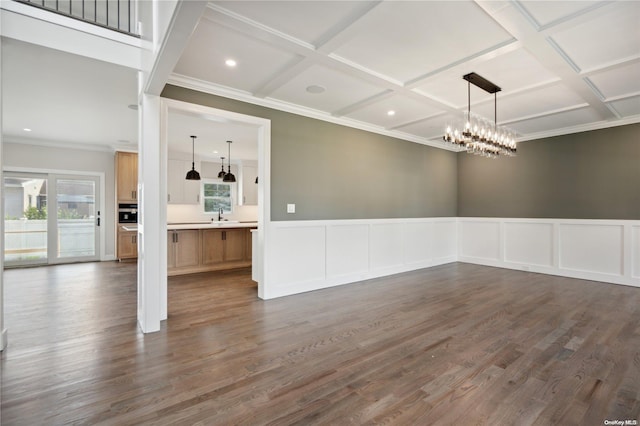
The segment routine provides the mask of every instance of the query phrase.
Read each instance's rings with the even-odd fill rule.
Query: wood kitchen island
[[[252,265],[252,250],[251,229],[257,229],[257,222],[224,222],[220,223],[190,223],[168,224],[167,246],[167,271],[169,276],[247,267]]]

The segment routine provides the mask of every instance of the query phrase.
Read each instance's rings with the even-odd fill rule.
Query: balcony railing
[[[93,24],[102,27],[137,37],[136,14],[137,10],[136,5],[136,0],[13,0],[15,1]]]

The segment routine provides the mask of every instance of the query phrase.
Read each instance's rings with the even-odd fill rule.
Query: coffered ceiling
[[[441,142],[443,127],[453,119],[460,119],[467,103],[467,84],[461,76],[474,71],[503,88],[498,94],[498,122],[518,131],[520,141],[617,125],[640,122],[640,1],[264,1],[211,1],[201,17],[170,78],[169,83],[426,144],[452,149]],[[137,149],[137,112],[128,106],[137,103],[137,70],[3,37],[2,60],[3,135],[6,141],[80,146],[90,149]],[[170,149],[189,155],[191,148],[189,135],[199,135],[195,154],[216,159],[226,151],[226,140],[234,140],[233,159],[255,158],[256,134],[245,126],[179,115],[170,117]],[[493,96],[472,85],[471,92],[472,111],[493,119]],[[225,65],[227,59],[236,60],[235,68]]]
[[[209,4],[175,68],[170,83],[440,147],[444,123],[460,118],[467,107],[467,84],[461,76],[474,71],[503,88],[498,95],[498,123],[518,131],[520,141],[640,121],[640,1],[216,1]],[[471,110],[493,120],[493,96],[472,85]],[[224,64],[230,58],[237,62],[234,68]]]

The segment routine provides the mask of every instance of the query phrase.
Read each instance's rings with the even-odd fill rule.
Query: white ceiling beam
[[[390,90],[418,101],[428,106],[434,107],[452,112],[457,111],[449,105],[414,92],[400,82],[379,74],[322,49],[317,49],[311,45],[229,11],[217,5],[209,4],[203,15],[204,18],[216,24],[256,39],[261,40],[286,51],[290,51],[305,58],[302,63],[293,65],[302,69],[310,64],[319,64],[366,82],[373,84],[384,90]],[[330,33],[336,33],[322,46],[337,46],[337,43],[343,43],[356,34],[350,27],[341,32],[334,28]],[[279,80],[271,86],[271,81],[258,89],[256,97],[268,97],[266,89],[276,90],[280,77],[273,77]],[[291,77],[297,74],[285,70],[281,72]],[[375,3],[372,7],[365,10],[367,14],[379,4]],[[353,27],[358,28],[358,23],[363,21],[357,19]]]
[[[519,4],[513,3],[496,10],[491,1],[475,0],[478,5],[500,25],[522,43],[523,48],[531,54],[546,68],[552,71],[561,78],[562,82],[585,100],[598,114],[604,120],[611,120],[617,118],[613,112],[603,103],[601,99],[584,80],[579,74],[565,54],[557,48],[545,34],[538,31],[534,20]],[[585,19],[591,14],[586,13],[581,16]],[[596,14],[597,8],[590,12]]]
[[[161,43],[154,61],[144,86],[144,93],[152,95],[159,95],[163,89],[166,83],[182,54],[189,40],[199,21],[201,16],[207,5],[207,1],[196,0],[184,1],[178,2],[167,30]]]

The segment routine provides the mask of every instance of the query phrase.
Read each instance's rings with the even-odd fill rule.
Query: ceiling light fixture
[[[473,72],[462,76],[468,83],[468,109],[464,114],[462,131],[448,123],[443,137],[443,141],[465,148],[467,152],[484,156],[490,158],[495,158],[500,155],[507,156],[516,156],[515,131],[497,125],[497,92],[501,91],[501,88]],[[471,113],[470,104],[470,87],[471,83],[489,93],[494,94],[494,120],[493,124],[488,120],[478,115]]]
[[[388,116],[393,116],[397,113],[393,110],[389,110],[387,113]]]
[[[186,180],[201,180],[200,175],[195,169],[195,138],[198,136],[190,136],[192,139],[192,169],[186,173]]]
[[[235,60],[231,59],[227,59],[225,62],[225,64],[229,67],[234,67],[238,64],[237,63]]]
[[[230,158],[230,148],[232,141],[227,141],[229,147],[228,166],[228,171],[225,175],[223,179],[223,182],[236,182],[236,180],[235,176],[231,173],[230,166],[231,163]]]
[[[226,174],[224,171],[224,161],[225,157],[220,157],[221,159],[221,171],[219,172],[217,177],[220,178],[224,178]]]
[[[31,132],[33,130],[29,128],[24,128],[23,131],[27,132]]]

